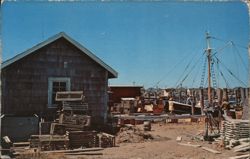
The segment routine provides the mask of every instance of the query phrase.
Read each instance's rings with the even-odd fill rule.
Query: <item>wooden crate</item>
[[[99,134],[98,135],[99,143],[99,147],[107,148],[108,147],[115,147],[115,136],[114,136],[110,134],[105,133],[101,133]]]
[[[69,141],[68,136],[64,135],[32,135],[29,141],[30,141],[30,147],[33,148],[38,148],[42,151],[53,150],[64,149],[68,149]]]
[[[92,147],[96,147],[98,146],[97,141],[97,132],[95,131],[73,131],[69,132],[69,147],[72,148],[89,147],[87,148]]]

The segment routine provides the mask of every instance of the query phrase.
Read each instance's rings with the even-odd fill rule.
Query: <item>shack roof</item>
[[[63,32],[61,32],[57,34],[40,43],[29,49],[7,60],[2,63],[1,68],[2,69],[21,59],[30,54],[31,54],[37,50],[51,43],[60,38],[64,38],[65,39],[75,46],[92,59],[104,68],[109,72],[109,77],[112,78],[116,78],[118,77],[118,73],[108,65],[86,48],[76,41],[69,36],[65,33]]]
[[[109,85],[110,88],[118,87],[129,88],[143,88],[143,86],[137,85]]]

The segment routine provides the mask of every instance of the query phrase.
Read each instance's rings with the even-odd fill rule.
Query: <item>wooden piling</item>
[[[204,93],[202,87],[200,90],[200,100],[201,110],[201,114],[204,114],[203,110],[204,108]]]
[[[181,99],[182,95],[181,97],[182,91],[180,87],[179,92],[179,101],[181,104]]]
[[[249,93],[249,88],[245,88],[245,93],[246,99],[249,99],[249,95],[250,91]]]
[[[228,93],[227,88],[223,88],[223,100],[228,101]]]
[[[246,93],[245,95],[246,91],[245,93],[245,88],[240,88],[240,92],[241,100],[242,103],[245,103],[246,97]]]
[[[216,92],[215,91],[212,87],[211,90],[211,98],[212,104],[214,101]]]
[[[218,88],[217,90],[218,104],[221,105],[222,103],[223,94],[222,89]]]
[[[243,112],[242,119],[248,119],[249,121],[249,105],[250,101],[249,94],[249,88],[244,88],[245,92],[245,102],[243,104]]]
[[[191,92],[192,96],[192,115],[194,115],[194,108],[196,104],[196,94],[195,90],[192,90],[192,94]]]
[[[235,92],[236,98],[236,103],[239,104],[241,100],[241,95],[240,88],[236,88]]]

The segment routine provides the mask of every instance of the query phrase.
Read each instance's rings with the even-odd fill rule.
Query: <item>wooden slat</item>
[[[234,148],[234,152],[239,152],[246,151],[250,149],[250,145],[247,146],[235,149]]]
[[[48,151],[44,151],[41,153],[71,153],[82,152],[97,151],[105,150],[102,148],[84,148],[86,149],[81,149],[67,150],[60,150]]]
[[[29,146],[30,142],[15,142],[17,143],[13,143],[14,148],[15,147],[24,146]]]
[[[103,153],[99,152],[79,152],[75,153],[65,153],[65,155],[103,155]]]
[[[59,101],[83,101],[84,97],[83,95],[83,91],[67,91],[63,92],[57,92],[56,95],[56,99],[54,100]]]
[[[189,144],[181,143],[177,143],[180,145],[184,146],[197,147],[195,148],[201,147],[201,145],[197,145]]]
[[[250,154],[245,154],[243,155],[237,156],[229,157],[229,159],[245,159],[250,157]]]
[[[220,154],[222,152],[217,151],[207,147],[203,147],[201,148],[207,151],[211,152],[215,154]]]

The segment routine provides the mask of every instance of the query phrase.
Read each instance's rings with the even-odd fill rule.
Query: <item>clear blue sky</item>
[[[224,46],[230,40],[247,48],[249,37],[249,26],[247,6],[241,2],[175,2],[170,2],[5,2],[2,7],[2,35],[3,61],[28,49],[59,32],[63,31],[90,50],[119,73],[118,78],[110,80],[110,84],[130,84],[143,85],[146,87],[152,87],[157,85],[160,87],[176,87],[188,72],[190,74],[183,82],[183,86],[194,87],[199,87],[201,79],[202,69],[205,57],[202,55],[206,46],[205,33],[208,29],[212,36],[225,40],[226,41],[212,40],[211,42],[212,48],[217,49]],[[228,68],[242,81],[247,84],[248,78],[248,62],[247,49],[240,47],[235,48],[230,46],[217,54],[223,63]],[[224,75],[230,87],[239,86],[239,82],[232,77],[221,65],[220,70],[227,72]],[[222,77],[218,77],[217,85],[224,87],[226,86]],[[192,59],[190,66],[185,70],[186,67]],[[216,75],[220,75],[217,70]]]

